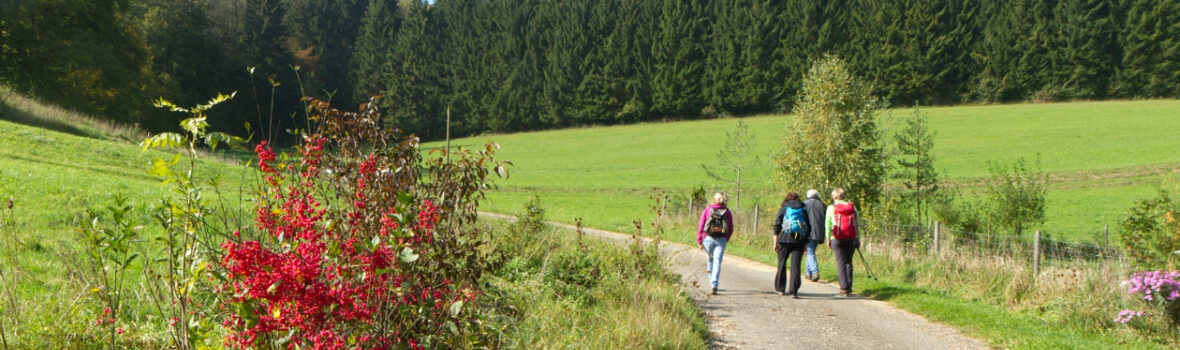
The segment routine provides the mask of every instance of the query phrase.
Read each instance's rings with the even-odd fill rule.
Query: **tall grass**
[[[106,140],[120,140],[126,142],[140,142],[147,136],[147,132],[134,125],[123,125],[99,119],[76,112],[43,103],[19,94],[4,86],[0,86],[0,119],[75,135]]]
[[[658,348],[665,349],[703,349],[707,347],[708,332],[702,316],[679,286],[679,276],[667,270],[654,245],[637,242],[626,248],[550,227],[530,230],[519,225],[494,224],[491,229],[495,234],[488,249],[505,257],[505,265],[484,278],[488,283],[486,302],[496,309],[492,312],[505,328],[500,340],[502,347],[548,349],[563,348],[606,349]]]

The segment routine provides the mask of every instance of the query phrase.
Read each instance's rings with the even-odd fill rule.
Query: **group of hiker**
[[[807,199],[801,199],[796,191],[787,193],[777,214],[773,227],[774,240],[773,247],[777,255],[777,269],[774,280],[774,289],[777,293],[797,298],[802,279],[801,272],[806,272],[806,278],[818,282],[819,276],[816,248],[826,241],[835,256],[841,296],[847,297],[851,295],[852,281],[852,256],[861,244],[857,236],[858,227],[855,206],[844,199],[844,189],[836,188],[831,193],[832,205],[825,205],[816,189],[807,190]],[[706,268],[712,294],[717,295],[722,261],[727,242],[733,235],[733,214],[727,207],[728,196],[723,192],[717,192],[712,201],[704,210],[699,221],[697,236],[698,246],[705,250],[707,257]],[[800,266],[806,253],[805,271]]]

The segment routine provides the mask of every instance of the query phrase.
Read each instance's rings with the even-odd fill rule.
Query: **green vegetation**
[[[1162,100],[983,106],[923,109],[929,130],[937,134],[932,152],[947,187],[971,196],[985,194],[989,162],[1009,164],[1019,158],[1041,158],[1040,169],[1048,174],[1045,223],[1023,230],[1041,230],[1056,240],[1104,242],[1103,225],[1111,225],[1110,243],[1119,243],[1118,223],[1133,204],[1156,193],[1161,185],[1174,180],[1169,150],[1179,145],[1167,130],[1180,127],[1180,101]],[[452,144],[469,145],[491,138],[502,146],[501,155],[514,161],[511,178],[501,182],[481,208],[489,212],[519,212],[528,198],[539,196],[550,205],[549,217],[569,224],[579,217],[586,226],[635,233],[633,221],[666,223],[661,239],[691,244],[701,204],[688,211],[690,193],[700,185],[710,190],[731,190],[714,183],[699,168],[700,162],[712,158],[727,140],[723,134],[737,123],[732,119],[578,129],[490,136],[456,140]],[[883,282],[858,281],[857,291],[896,303],[902,307],[958,327],[997,346],[1023,348],[1072,347],[1152,347],[1170,342],[1111,322],[1120,307],[1130,302],[1116,284],[1126,276],[1122,266],[1083,268],[1042,266],[1042,279],[1030,284],[1031,268],[1023,254],[989,258],[968,255],[934,258],[912,258],[914,252],[903,243],[877,242],[868,258]],[[767,263],[775,261],[765,238],[782,193],[771,184],[773,164],[764,164],[742,172],[746,198],[737,212],[737,233],[728,251]],[[776,140],[786,126],[790,116],[767,116],[743,119],[757,140]],[[905,127],[902,117],[912,110],[885,111],[883,121],[886,130]],[[780,143],[758,142],[759,153],[772,154]],[[759,227],[753,227],[753,204],[760,203]],[[824,279],[835,279],[832,267],[825,262]],[[652,207],[665,208],[664,218],[654,218]]]
[[[102,308],[94,305],[91,288],[102,285],[87,272],[90,268],[84,250],[83,222],[90,210],[106,213],[120,194],[126,199],[125,205],[134,208],[124,214],[126,220],[138,235],[136,251],[155,251],[161,248],[154,239],[163,236],[163,229],[155,223],[149,210],[172,190],[148,173],[154,158],[172,158],[170,154],[155,151],[145,152],[133,145],[70,135],[0,120],[0,201],[13,200],[12,209],[4,208],[0,225],[0,256],[5,256],[0,274],[4,281],[0,294],[4,306],[0,318],[8,334],[8,342],[14,346],[74,349],[92,348],[104,330],[93,327]],[[244,168],[225,163],[203,160],[197,166],[215,172],[200,175],[204,178],[219,176],[226,198],[219,198],[211,192],[206,195],[225,206],[218,210],[251,207],[235,194],[249,184],[246,176],[253,174]],[[155,348],[166,330],[151,328],[151,305],[123,303],[123,320],[117,326],[131,331],[124,337],[129,345]],[[144,278],[138,274],[128,274],[124,287],[138,286]],[[145,259],[131,261],[134,271],[138,271]]]
[[[1115,230],[1124,212],[1139,199],[1154,195],[1161,184],[1169,182],[1176,163],[1173,155],[1178,143],[1171,131],[1180,127],[1180,100],[1154,100],[923,108],[929,129],[936,132],[935,167],[952,186],[966,190],[982,189],[980,181],[988,176],[988,162],[1041,157],[1041,169],[1050,175],[1045,226],[1052,237],[1065,240],[1101,242],[1104,224]],[[550,218],[570,224],[578,216],[589,226],[630,233],[632,221],[649,215],[650,198],[657,188],[668,191],[667,208],[681,211],[687,208],[691,188],[719,189],[700,169],[700,163],[711,160],[726,141],[724,132],[737,125],[733,118],[673,123],[659,123],[485,136],[451,141],[453,146],[473,146],[492,139],[503,147],[502,154],[516,164],[511,177],[498,183],[499,188],[490,194],[482,209],[497,212],[520,212],[525,199],[536,193],[550,205]],[[772,184],[772,164],[768,163],[743,171],[743,191],[750,200],[741,203],[746,211],[759,202],[762,208],[777,207],[782,195]],[[776,141],[790,118],[786,116],[764,116],[743,119],[758,142],[756,151],[767,156],[782,146]],[[883,112],[885,131],[904,127],[900,119],[913,111],[904,109]],[[430,143],[424,147],[439,147],[442,143]]]
[[[496,310],[492,313],[507,318],[509,326],[500,340],[503,346],[511,348],[634,348],[703,349],[707,347],[708,330],[700,313],[679,287],[680,276],[666,269],[655,245],[634,240],[629,247],[620,247],[596,238],[572,234],[566,230],[540,225],[544,214],[534,202],[518,224],[493,223],[491,230],[494,234],[488,248],[504,256],[505,260],[502,266],[485,277],[491,288],[487,291]]]
[[[150,109],[150,99],[165,95],[181,105],[193,105],[207,96],[238,90],[240,97],[221,112],[232,117],[214,126],[216,130],[240,132],[247,120],[258,130],[284,130],[303,125],[297,97],[309,95],[344,105],[363,102],[380,93],[386,123],[431,140],[443,138],[446,128],[442,116],[450,110],[452,136],[789,111],[795,107],[810,60],[828,53],[847,59],[851,72],[871,83],[871,94],[894,106],[1091,99],[1180,97],[1179,42],[1158,39],[1180,37],[1180,28],[1164,24],[1180,22],[1179,0],[1018,0],[999,2],[968,0],[829,1],[761,0],[555,2],[343,0],[223,0],[194,3],[186,0],[94,0],[81,7],[68,0],[9,0],[0,7],[0,82],[31,96],[125,124],[137,123],[150,130],[172,129],[179,118]],[[275,106],[273,114],[259,106]]]
[[[148,173],[155,158],[172,159],[172,154],[155,151],[143,152],[140,147],[0,121],[0,237],[0,328],[6,344],[14,348],[88,349],[104,345],[134,348],[166,348],[174,326],[159,318],[158,302],[176,296],[154,295],[143,287],[167,283],[169,271],[152,271],[163,275],[159,281],[147,280],[145,269],[159,262],[154,256],[171,252],[164,244],[170,236],[154,218],[161,198],[172,198],[180,192],[207,197],[207,215],[230,215],[199,226],[250,225],[257,174],[247,167],[199,159],[194,179],[218,179],[218,188],[204,181],[187,183],[187,175],[175,174],[171,184],[160,184],[161,179]],[[480,283],[483,295],[473,306],[495,344],[519,347],[582,347],[705,348],[708,335],[703,318],[680,289],[678,276],[665,269],[655,247],[643,243],[621,248],[593,239],[582,240],[534,222],[532,226],[475,223],[463,225],[486,235],[492,269],[483,272]],[[185,327],[198,347],[218,349],[229,330],[199,317]],[[179,215],[175,225],[198,225]],[[432,259],[430,251],[420,246],[421,260]],[[210,311],[208,305],[194,304],[190,310]],[[171,136],[154,137],[157,143],[170,140]],[[443,310],[453,316],[457,307]],[[441,188],[460,184],[439,183]],[[212,311],[222,317],[227,310]],[[243,230],[242,236],[257,234]]]

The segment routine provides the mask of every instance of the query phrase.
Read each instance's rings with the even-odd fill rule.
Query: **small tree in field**
[[[904,196],[914,204],[914,213],[918,223],[923,223],[929,212],[929,204],[934,198],[939,188],[939,179],[934,167],[934,158],[932,152],[936,133],[930,131],[920,109],[916,107],[912,118],[906,118],[904,128],[898,131],[894,136],[900,156],[896,161],[900,168],[891,177],[902,182],[907,191]]]
[[[733,197],[733,207],[737,208],[742,196],[742,174],[744,170],[749,169],[758,161],[759,157],[753,153],[757,141],[750,135],[748,125],[740,119],[735,130],[726,132],[727,141],[724,146],[717,152],[715,165],[701,164],[703,169],[709,177],[716,181],[724,182],[735,186],[735,191]]]
[[[1176,200],[1176,191],[1161,190],[1156,197],[1140,200],[1126,214],[1121,224],[1122,230],[1122,241],[1129,255],[1138,263],[1143,266],[1157,268],[1162,266],[1171,269],[1176,268],[1176,262],[1180,255],[1173,253],[1180,250],[1180,201]]]
[[[829,190],[835,187],[845,187],[847,197],[856,203],[871,206],[878,201],[886,174],[881,140],[882,136],[877,126],[876,117],[880,105],[878,98],[872,95],[870,87],[852,74],[843,60],[829,55],[815,62],[804,79],[801,95],[793,118],[788,122],[783,141],[784,148],[776,160],[778,182],[783,188],[799,191],[813,187]]]
[[[990,206],[989,219],[995,224],[1007,229],[1018,236],[1027,228],[1044,222],[1045,218],[1047,186],[1048,176],[1040,170],[1040,163],[1039,158],[1031,165],[1021,157],[1011,164],[997,163],[992,163],[990,171],[991,177],[988,182],[987,191]]]

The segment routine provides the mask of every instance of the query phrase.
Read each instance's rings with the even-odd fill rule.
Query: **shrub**
[[[226,343],[239,348],[278,346],[321,349],[358,348],[374,349],[438,347],[463,348],[482,342],[476,320],[478,315],[467,310],[481,293],[477,283],[486,266],[479,246],[483,240],[482,232],[473,225],[476,205],[488,183],[489,164],[502,176],[503,168],[493,158],[494,144],[479,152],[458,151],[454,161],[422,160],[416,136],[401,136],[379,128],[380,117],[372,101],[363,105],[359,114],[334,110],[327,102],[310,100],[310,110],[319,130],[304,137],[296,160],[280,157],[264,142],[257,146],[258,167],[264,180],[256,212],[256,232],[235,232],[236,238],[224,243],[222,262],[228,273],[221,287],[229,296],[231,317],[223,323],[233,331]]]
[[[1172,253],[1180,249],[1180,207],[1169,191],[1160,191],[1157,197],[1139,201],[1135,206],[1130,209],[1121,224],[1122,232],[1122,240],[1129,255],[1142,266],[1167,266],[1171,268],[1175,266],[1177,254]]]

